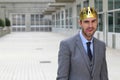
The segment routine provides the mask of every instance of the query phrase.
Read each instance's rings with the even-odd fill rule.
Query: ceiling
[[[0,6],[1,8],[5,8],[10,12],[29,12],[34,13],[34,12],[38,13],[36,12],[43,14],[52,14],[50,13],[54,12],[62,7],[66,7],[64,6],[67,5],[69,3],[71,3],[75,1],[76,0],[0,0]]]
[[[57,2],[62,2],[66,3],[70,2],[74,2],[76,0],[54,0]]]
[[[17,2],[19,3],[22,2],[24,3],[29,2],[27,3],[31,2],[29,3],[33,2],[37,2],[46,3],[51,2],[55,2],[55,0],[0,0],[0,2],[1,2],[5,3],[3,2],[12,3],[16,2],[15,3]]]

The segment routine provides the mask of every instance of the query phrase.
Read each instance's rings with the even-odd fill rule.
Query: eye
[[[84,21],[84,23],[89,23],[89,21]]]
[[[96,20],[93,20],[92,23],[96,22]]]

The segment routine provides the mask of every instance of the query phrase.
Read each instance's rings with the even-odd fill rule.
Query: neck
[[[83,36],[89,41],[91,41],[92,37],[93,36],[88,36],[82,32]]]
[[[91,41],[92,37],[87,37],[86,39],[89,41]]]

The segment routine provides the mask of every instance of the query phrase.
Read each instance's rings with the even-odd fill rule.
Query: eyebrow
[[[93,22],[97,20],[95,19],[93,20],[91,21]]]
[[[93,19],[92,22],[96,21],[98,19]],[[89,22],[89,20],[84,20],[84,22]]]

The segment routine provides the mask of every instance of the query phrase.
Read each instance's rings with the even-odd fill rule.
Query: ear
[[[78,22],[81,26],[82,22],[81,19],[80,21],[79,19]]]

